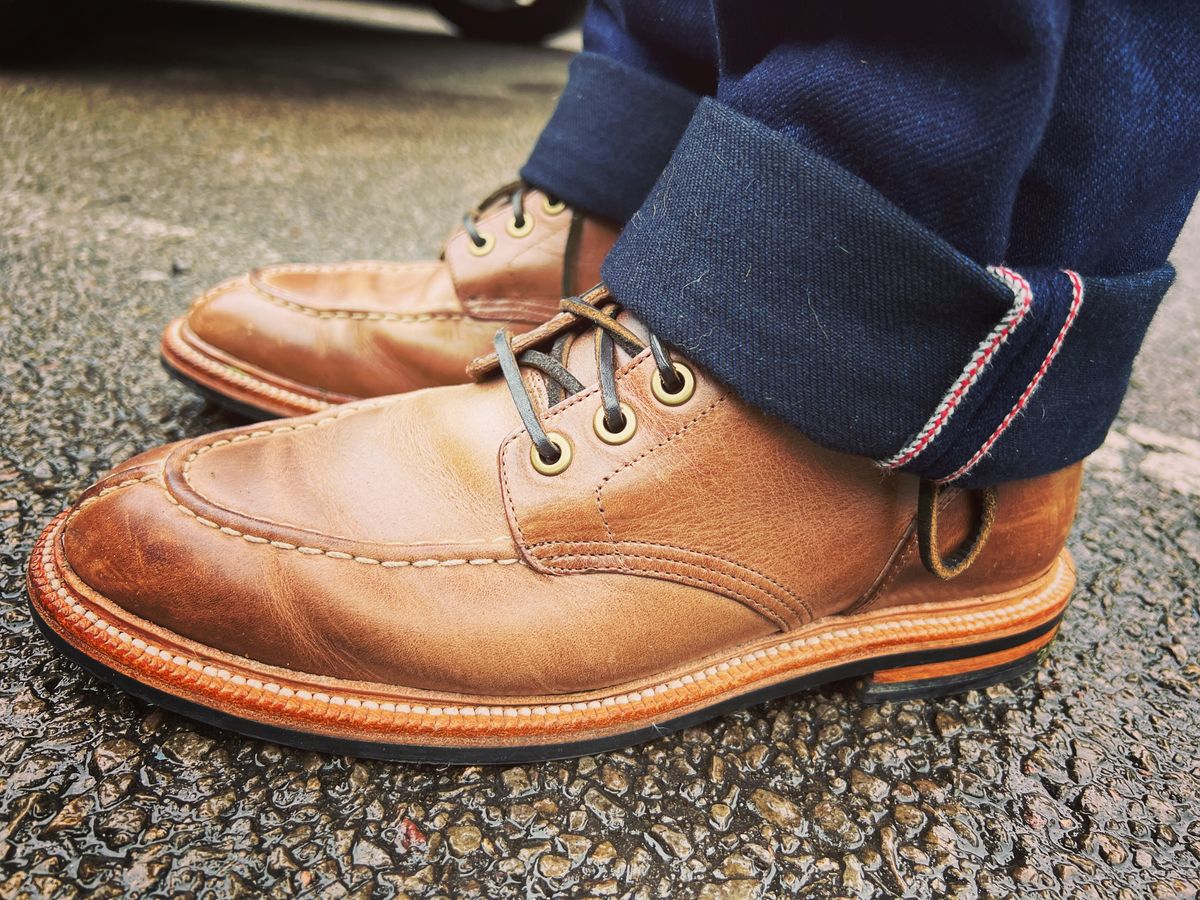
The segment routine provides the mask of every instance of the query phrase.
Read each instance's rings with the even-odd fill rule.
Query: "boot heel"
[[[1017,679],[1038,667],[1048,654],[1050,645],[1058,632],[1056,627],[1024,644],[1005,650],[951,660],[880,670],[865,678],[860,689],[863,702],[875,703],[893,700],[934,698],[986,687],[1003,682]]]

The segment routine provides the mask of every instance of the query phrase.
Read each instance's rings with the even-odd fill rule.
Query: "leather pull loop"
[[[917,523],[919,551],[923,564],[930,573],[943,580],[949,580],[965,572],[982,552],[995,521],[997,505],[997,490],[993,487],[971,493],[978,500],[977,509],[971,532],[961,546],[948,557],[943,556],[939,547],[938,534],[939,502],[942,490],[937,482],[921,479],[919,490]]]

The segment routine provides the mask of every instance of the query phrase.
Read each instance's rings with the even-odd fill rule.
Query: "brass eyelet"
[[[530,450],[531,464],[537,472],[547,476],[554,476],[566,470],[572,461],[572,446],[569,440],[563,435],[557,432],[548,432],[547,437],[550,441],[559,451],[559,458],[552,462],[547,462],[541,457],[536,444],[532,444]]]
[[[521,238],[527,235],[533,230],[534,224],[534,218],[527,213],[523,215],[523,224],[518,227],[515,215],[511,215],[505,226],[507,233],[514,238]]]
[[[593,418],[593,427],[596,434],[603,442],[612,445],[621,445],[632,438],[637,429],[637,423],[636,416],[631,408],[625,403],[620,403],[620,410],[625,422],[623,426],[618,432],[613,432],[608,429],[605,416],[605,410],[603,406],[598,407]]]
[[[693,395],[695,391],[695,381],[693,373],[688,366],[678,362],[673,362],[673,367],[683,381],[682,386],[674,393],[668,391],[663,383],[661,375],[657,368],[653,371],[651,385],[653,393],[657,400],[667,406],[678,406],[687,402]]]
[[[479,234],[484,243],[476,244],[473,239],[469,239],[468,248],[471,254],[480,257],[484,256],[491,252],[495,245],[495,236],[490,232],[480,230]]]
[[[547,196],[542,196],[542,208],[544,213],[550,216],[555,216],[563,212],[566,208],[565,202],[557,200],[553,201]]]

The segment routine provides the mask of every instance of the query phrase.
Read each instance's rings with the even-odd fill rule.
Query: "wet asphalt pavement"
[[[514,173],[562,87],[568,55],[560,50],[480,46],[426,32],[371,32],[214,9],[162,9],[140,23],[97,32],[86,48],[41,66],[0,71],[0,858],[0,896],[607,896],[744,898],[800,893],[816,896],[1194,896],[1200,883],[1200,626],[1196,592],[1200,569],[1200,221],[1194,220],[1175,254],[1181,277],[1157,319],[1116,430],[1090,467],[1071,547],[1080,566],[1080,587],[1047,664],[1021,682],[939,701],[862,706],[850,684],[774,703],[628,751],[547,765],[457,768],[389,764],[319,756],[223,734],[126,697],[67,664],[35,632],[24,602],[23,569],[38,529],[105,469],[137,451],[234,422],[167,379],[156,362],[159,330],[208,284],[266,261],[428,257],[461,211]]]

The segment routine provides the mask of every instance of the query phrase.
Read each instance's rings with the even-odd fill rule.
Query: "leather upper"
[[[64,555],[78,582],[155,625],[221,650],[302,672],[445,691],[517,696],[594,690],[660,673],[819,618],[869,606],[978,596],[1024,585],[1046,572],[1073,518],[1079,468],[1000,488],[997,524],[978,562],[961,579],[942,583],[923,570],[910,549],[918,486],[912,476],[884,474],[870,461],[829,452],[751,409],[699,369],[695,396],[680,406],[665,406],[650,393],[652,362],[648,352],[620,359],[617,390],[638,419],[635,435],[624,445],[604,444],[592,428],[599,399],[594,385],[548,409],[539,375],[524,376],[547,429],[566,435],[573,448],[572,464],[558,476],[542,475],[531,466],[531,445],[503,380],[433,389],[350,405],[309,417],[225,431],[138,457],[87,492],[100,498],[78,509],[64,528]],[[595,382],[592,342],[576,339],[568,364],[586,385]],[[943,533],[949,545],[962,538],[968,522],[949,491]]]
[[[513,215],[509,203],[498,201],[477,214],[476,229],[494,241],[484,256],[473,253],[474,241],[461,227],[450,236],[438,261],[420,262],[361,261],[333,264],[288,264],[267,266],[218,285],[192,303],[185,326],[209,353],[231,366],[318,390],[338,400],[369,397],[464,381],[464,365],[482,350],[499,327],[522,331],[552,315],[564,291],[577,292],[598,283],[601,262],[616,238],[617,229],[549,202],[542,192],[529,190],[524,201],[525,216],[534,224],[525,236],[513,236],[506,227]]]

